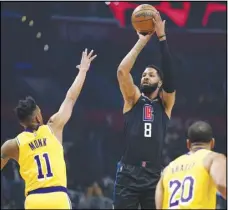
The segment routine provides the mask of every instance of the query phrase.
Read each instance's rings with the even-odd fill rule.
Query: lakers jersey
[[[19,149],[19,158],[18,162],[20,166],[20,173],[25,182],[25,196],[30,191],[37,189],[55,186],[59,186],[66,187],[66,165],[65,165],[63,148],[60,142],[56,138],[48,125],[42,125],[36,131],[32,132],[25,131],[18,135],[17,138]]]
[[[190,154],[186,154],[181,156],[169,164],[165,170],[163,177],[163,186],[164,190],[163,205],[163,209],[216,209],[216,187],[213,181],[208,172],[203,165],[203,161],[210,151],[208,150],[202,149]]]

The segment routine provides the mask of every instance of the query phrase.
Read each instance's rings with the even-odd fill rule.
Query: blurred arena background
[[[98,209],[111,208],[113,187],[115,176],[116,164],[123,152],[124,144],[121,139],[123,122],[122,115],[122,100],[116,77],[117,67],[124,56],[131,48],[137,40],[137,35],[131,26],[130,17],[133,10],[140,2],[119,2],[1,2],[1,138],[2,142],[17,135],[22,129],[17,122],[13,112],[14,107],[19,99],[27,95],[32,95],[40,105],[46,120],[57,110],[68,88],[72,83],[77,71],[75,67],[79,63],[82,50],[86,47],[96,51],[98,57],[92,65],[82,92],[77,103],[71,120],[65,128],[64,139],[65,158],[67,163],[68,181],[68,187],[74,208],[85,209],[94,208]],[[214,130],[216,142],[216,151],[227,154],[226,117],[227,76],[226,72],[227,32],[226,19],[227,7],[226,2],[162,2],[153,3],[161,13],[162,17],[167,20],[167,36],[169,45],[178,74],[177,100],[170,123],[163,152],[165,165],[178,156],[185,152],[186,127],[197,119],[206,120],[211,124]],[[10,209],[23,208],[24,202],[24,186],[17,169],[16,163],[10,162],[1,174],[1,209]],[[160,57],[157,37],[155,36],[139,57],[132,72],[137,83],[145,65],[153,63],[159,66]],[[217,209],[226,209],[226,202],[218,196]]]

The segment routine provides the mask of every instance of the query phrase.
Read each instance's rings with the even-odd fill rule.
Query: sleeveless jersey
[[[42,125],[36,131],[32,132],[25,131],[18,135],[17,138],[19,149],[19,158],[18,162],[20,167],[20,173],[25,182],[25,196],[30,191],[40,188],[43,188],[55,186],[61,186],[66,187],[67,183],[66,178],[66,167],[64,157],[63,147],[54,135],[50,129],[49,125]]]
[[[186,154],[181,156],[172,162],[168,165],[164,172],[163,179],[164,196],[163,201],[163,209],[216,209],[216,187],[213,181],[208,172],[203,165],[203,159],[211,152],[208,150],[202,149],[190,154]]]
[[[165,136],[166,132],[167,124],[169,119],[165,112],[161,99],[159,97],[152,100],[142,95],[137,102],[131,110],[124,114],[124,141],[126,144],[124,155],[122,158],[122,161],[127,164],[137,164],[143,161],[147,161],[151,163],[151,167],[160,170],[162,163],[162,149]]]

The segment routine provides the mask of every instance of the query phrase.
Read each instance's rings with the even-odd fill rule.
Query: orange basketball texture
[[[131,19],[132,23],[132,24],[135,30],[139,32],[144,33],[154,32],[155,28],[154,27],[153,17],[156,12],[157,12],[156,8],[148,4],[143,4],[139,6],[133,11]]]

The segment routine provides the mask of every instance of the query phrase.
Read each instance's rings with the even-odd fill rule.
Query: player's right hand
[[[138,32],[137,33],[139,37],[139,40],[145,44],[148,42],[153,34],[154,33],[150,33],[146,35],[143,35]]]
[[[93,51],[94,52],[92,49],[88,55],[87,51],[87,47],[82,53],[82,56],[80,65],[77,65],[76,68],[77,68],[81,71],[83,71],[87,72],[89,69],[91,63],[97,56],[98,55],[93,55]]]

